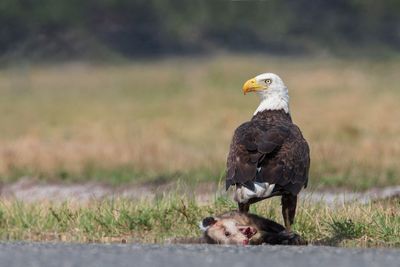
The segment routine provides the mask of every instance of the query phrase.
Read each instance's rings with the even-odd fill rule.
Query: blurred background
[[[0,22],[2,26],[0,38],[0,49],[2,58],[11,60],[16,58],[52,61],[58,60],[87,59],[97,60],[114,58],[157,58],[163,55],[201,55],[223,51],[254,53],[259,52],[276,55],[295,56],[310,54],[321,54],[377,56],[399,51],[400,41],[399,19],[400,15],[400,2],[393,0],[382,1],[366,0],[311,1],[248,0],[195,0],[190,2],[174,0],[138,0],[134,1],[122,0],[89,0],[85,1],[71,0],[52,1],[48,0],[3,0],[0,6]]]
[[[179,1],[175,0],[86,0],[1,0],[0,6],[0,178],[3,185],[25,179],[49,183],[99,182],[110,185],[133,184],[164,184],[177,181],[184,183],[217,183],[224,178],[226,156],[234,129],[244,121],[250,119],[258,104],[256,95],[243,96],[241,90],[243,82],[259,73],[274,72],[280,75],[290,89],[292,116],[310,143],[312,152],[311,187],[319,189],[332,188],[364,189],[400,184],[400,91],[400,1],[346,0],[329,1],[279,0],[240,1],[218,0]]]

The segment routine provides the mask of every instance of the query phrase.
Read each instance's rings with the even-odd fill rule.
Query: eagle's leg
[[[294,222],[295,212],[296,212],[297,200],[297,195],[288,194],[284,194],[281,199],[282,211],[284,222],[287,232],[291,232],[291,226]]]
[[[249,203],[238,203],[239,211],[244,213],[248,213],[250,205]]]

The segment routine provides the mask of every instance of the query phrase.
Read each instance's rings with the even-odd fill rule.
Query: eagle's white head
[[[245,82],[243,86],[243,90],[244,94],[251,92],[257,92],[261,99],[260,105],[255,111],[254,115],[261,111],[268,110],[283,110],[287,113],[289,113],[289,98],[288,89],[279,76],[273,73],[263,73]]]

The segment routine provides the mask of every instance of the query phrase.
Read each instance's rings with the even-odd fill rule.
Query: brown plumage
[[[227,188],[233,184],[245,184],[250,181],[263,182],[267,182],[270,184],[276,184],[280,190],[287,191],[294,195],[298,194],[303,186],[307,185],[308,178],[309,158],[309,148],[299,129],[292,121],[289,114],[279,111],[264,111],[254,116],[251,121],[244,123],[237,128],[234,134],[227,161],[227,167],[226,186]],[[256,169],[261,167],[259,173]]]
[[[239,204],[239,210],[243,212],[247,212],[250,204],[254,203],[263,199],[275,196],[282,196],[282,212],[284,219],[286,228],[290,231],[290,227],[294,220],[298,194],[302,188],[307,186],[310,162],[309,149],[308,145],[299,128],[293,123],[289,112],[282,109],[274,110],[265,109],[256,113],[251,120],[242,124],[235,130],[231,144],[227,162],[226,189],[235,184],[238,188],[245,187],[254,192],[256,184],[274,185],[272,190],[269,194],[265,194],[261,197],[252,197],[248,199],[236,199]],[[288,90],[284,86],[282,81],[282,89]]]

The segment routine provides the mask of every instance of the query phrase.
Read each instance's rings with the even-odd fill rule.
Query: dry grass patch
[[[228,145],[234,129],[242,122],[249,119],[258,102],[255,96],[242,96],[241,89],[242,82],[259,72],[272,71],[280,74],[289,86],[293,118],[303,131],[310,143],[312,153],[311,186],[337,186],[363,188],[399,183],[400,140],[399,107],[400,95],[398,91],[400,64],[395,62],[341,61],[330,59],[281,59],[258,56],[223,56],[211,58],[173,59],[156,61],[134,62],[130,64],[110,66],[79,64],[71,64],[51,66],[26,66],[0,70],[0,126],[0,175],[3,182],[26,175],[56,180],[62,179],[78,181],[92,179],[115,182],[180,177],[186,180],[217,180],[224,169]]]

